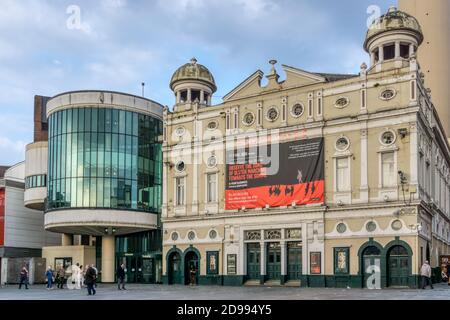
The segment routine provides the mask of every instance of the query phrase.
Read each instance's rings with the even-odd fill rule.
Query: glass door
[[[288,244],[288,252],[287,256],[288,264],[288,280],[299,280],[301,279],[302,271],[302,247],[301,242],[291,242],[289,243]]]
[[[249,244],[251,243],[247,244],[247,275],[250,280],[259,280],[260,278],[260,250],[260,245],[259,243],[255,244]]]
[[[278,280],[280,279],[281,271],[281,248],[280,243],[268,243],[267,246],[267,279],[270,280]]]

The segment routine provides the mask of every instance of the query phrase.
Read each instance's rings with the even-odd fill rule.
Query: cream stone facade
[[[265,85],[262,71],[255,72],[228,94],[220,105],[211,106],[209,97],[216,89],[215,77],[195,60],[177,70],[171,84],[177,96],[173,111],[164,110],[163,160],[163,280],[167,283],[189,283],[192,269],[196,271],[196,279],[201,284],[275,284],[301,286],[366,287],[378,282],[380,287],[401,286],[417,287],[420,266],[426,260],[431,260],[432,267],[438,267],[440,256],[450,254],[450,149],[444,129],[425,83],[427,75],[422,72],[416,53],[423,40],[422,28],[414,17],[392,8],[369,29],[364,47],[371,56],[372,66],[363,65],[358,75],[312,73],[291,66],[281,65],[286,77],[281,81],[274,60]],[[258,147],[267,144],[267,136],[273,138],[272,143],[324,138],[324,202],[318,204],[259,207],[255,209],[226,210],[226,150],[232,140],[252,139]],[[372,278],[374,270],[380,279]]]

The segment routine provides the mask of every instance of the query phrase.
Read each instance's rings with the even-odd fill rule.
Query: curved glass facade
[[[162,148],[157,139],[162,133],[162,121],[146,115],[122,110],[87,107],[63,110],[53,113],[49,119],[49,158],[47,210],[70,208],[91,208],[133,210],[160,213],[162,198]]]

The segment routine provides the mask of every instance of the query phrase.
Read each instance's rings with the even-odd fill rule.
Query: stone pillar
[[[383,62],[384,60],[384,48],[383,46],[379,46],[379,62]]]
[[[101,269],[102,272],[101,277],[103,283],[111,283],[115,282],[115,236],[103,236],[102,241],[102,264]]]
[[[200,103],[203,104],[205,103],[205,99],[204,92],[202,89],[200,92]]]
[[[63,234],[62,237],[62,246],[72,246],[73,244],[73,235],[71,234]]]
[[[181,93],[182,92],[178,91],[176,93],[176,102],[178,105],[181,101]]]
[[[262,284],[264,284],[266,276],[266,247],[265,242],[261,242],[260,245],[260,267],[261,271],[260,282]]]
[[[284,284],[286,280],[287,272],[287,245],[285,241],[281,241],[280,246],[281,244],[281,284]]]
[[[210,105],[212,104],[212,94],[208,94],[207,104]]]
[[[410,44],[409,47],[409,57],[411,58],[414,54],[415,53],[414,50],[414,44]]]
[[[400,41],[396,41],[395,44],[395,59],[399,59],[400,57]]]
[[[188,91],[187,102],[190,103],[192,102],[192,93],[191,89],[188,89]]]
[[[371,56],[370,54],[371,60],[371,66],[375,65],[376,61],[375,60],[375,52],[371,52]]]

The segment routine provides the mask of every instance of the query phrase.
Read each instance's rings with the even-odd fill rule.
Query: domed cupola
[[[371,62],[372,66],[389,60],[396,60],[409,59],[416,53],[417,49],[422,43],[424,39],[423,33],[421,27],[416,18],[404,12],[398,10],[394,7],[391,7],[386,14],[375,20],[370,27],[367,33],[364,45],[365,50],[371,55]]]
[[[169,86],[176,96],[176,104],[186,104],[197,103],[205,105],[211,105],[211,97],[217,90],[214,78],[212,74],[205,66],[198,64],[196,59],[194,57],[190,62],[179,68],[173,75]]]

